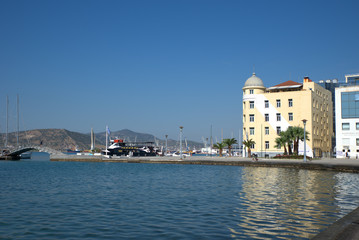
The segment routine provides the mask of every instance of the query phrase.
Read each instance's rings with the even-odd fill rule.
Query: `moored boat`
[[[110,140],[110,146],[105,150],[103,152],[104,155],[115,156],[155,156],[157,155],[159,150],[155,147],[155,143],[153,142],[126,142],[122,139],[121,139],[115,138],[117,139]]]

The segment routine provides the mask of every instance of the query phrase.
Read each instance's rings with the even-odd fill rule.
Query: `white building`
[[[336,152],[337,158],[343,158],[347,157],[354,158],[359,158],[359,85],[351,84],[346,85],[348,86],[341,86],[335,89],[336,128]],[[348,80],[347,78],[347,83],[349,83]]]

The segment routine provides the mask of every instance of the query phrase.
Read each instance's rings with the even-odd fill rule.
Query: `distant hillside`
[[[140,133],[132,131],[127,129],[122,129],[124,130],[115,131],[111,131],[111,138],[119,137],[119,138],[123,139],[128,142],[156,142],[160,146],[165,146],[165,139],[161,139],[157,138],[153,135],[144,133]],[[168,139],[167,142],[169,149],[174,149],[179,148],[179,141],[177,140]],[[201,143],[196,142],[192,141],[187,141],[187,143],[190,149],[194,148],[199,149],[203,147],[203,144]],[[98,140],[103,143],[105,142],[106,133],[104,132],[100,132],[102,133],[96,133],[96,141]],[[183,139],[183,148],[185,148],[185,142]]]
[[[111,131],[111,135],[109,135],[113,138],[118,137],[125,140],[125,141],[132,142],[136,142],[134,141],[141,142],[154,142],[156,137],[150,134],[133,132],[133,131],[126,129],[122,129],[124,130],[115,131]],[[102,142],[105,142],[106,133],[104,132],[100,132],[102,133],[96,133],[96,139],[97,139]]]
[[[63,151],[67,149],[73,149],[77,148],[81,150],[89,150],[91,145],[90,133],[86,134],[71,131],[64,129],[38,129],[34,130],[23,131],[19,132],[19,146],[34,145],[38,145],[42,142],[43,145],[54,149]],[[119,137],[120,138],[130,142],[157,142],[158,146],[165,146],[165,140],[158,139],[154,136],[150,134],[134,132],[125,128],[124,130],[116,131],[111,132],[111,138]],[[104,149],[105,145],[105,132],[100,133],[95,133],[95,138],[96,148]],[[16,133],[13,132],[8,134],[8,146],[16,146],[17,142]],[[179,147],[179,141],[168,139],[168,145],[169,149],[175,149]],[[198,142],[188,141],[188,145],[190,149],[194,148],[199,149],[204,145]],[[0,145],[2,148],[5,144],[5,135],[3,132],[0,136]],[[183,146],[185,149],[185,143],[183,140]]]
[[[34,130],[23,131],[19,132],[19,146],[34,145],[40,145],[42,141],[42,145],[58,150],[75,149],[76,147],[82,150],[90,149],[91,141],[89,135],[70,131],[63,129],[38,129]],[[8,146],[16,146],[17,142],[16,133],[13,132],[8,134]],[[5,134],[1,134],[1,146],[4,146],[5,142]],[[102,144],[99,142],[100,146]]]

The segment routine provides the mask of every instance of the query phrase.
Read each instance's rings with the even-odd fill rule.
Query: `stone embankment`
[[[108,158],[103,156],[69,155],[51,155],[51,161],[68,161],[91,162],[102,162],[137,163],[151,163],[174,164],[187,164],[210,165],[220,165],[243,166],[270,167],[295,168],[298,169],[321,170],[326,170],[359,173],[359,159],[323,159],[304,162],[301,160],[269,159],[260,159],[256,163],[249,158],[235,157],[217,157],[195,156],[188,157],[181,159],[178,157],[117,157]]]

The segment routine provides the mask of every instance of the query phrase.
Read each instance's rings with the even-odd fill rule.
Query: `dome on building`
[[[254,72],[253,75],[245,81],[244,87],[264,87],[263,82],[259,77],[258,78]]]

